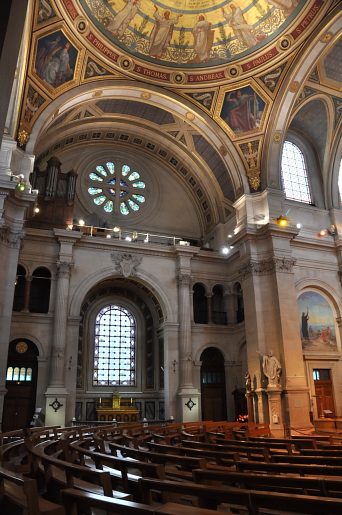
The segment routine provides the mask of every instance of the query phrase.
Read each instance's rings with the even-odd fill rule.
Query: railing
[[[192,244],[197,246],[199,242],[184,240],[183,238],[171,235],[154,234],[147,232],[141,232],[130,229],[123,229],[119,227],[110,228],[106,228],[82,224],[70,224],[67,226],[67,230],[71,230],[78,231],[87,236],[94,237],[101,237],[103,238],[136,243],[153,244],[159,244],[171,246],[178,245],[185,246],[189,246]]]

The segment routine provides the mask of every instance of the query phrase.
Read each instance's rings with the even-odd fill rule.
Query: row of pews
[[[250,425],[244,429],[238,423],[218,422],[143,427],[140,423],[117,427],[112,425],[97,427],[84,426],[73,428],[50,427],[0,434],[0,514],[13,515],[17,513],[63,515],[167,513],[171,515],[208,515],[219,512],[254,515],[317,514],[325,513],[333,515],[342,513],[342,437],[312,437],[285,439],[271,439],[267,426],[259,427]]]

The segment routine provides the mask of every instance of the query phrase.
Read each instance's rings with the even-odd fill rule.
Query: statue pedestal
[[[267,390],[269,413],[269,425],[272,436],[280,438],[284,438],[284,423],[281,397],[282,391],[281,387],[278,385],[268,385]]]

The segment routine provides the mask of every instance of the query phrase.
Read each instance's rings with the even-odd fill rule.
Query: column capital
[[[190,273],[186,272],[179,272],[177,278],[179,287],[180,286],[190,286],[191,282],[191,278]]]
[[[58,261],[57,264],[57,277],[60,278],[64,277],[65,278],[69,278],[70,276],[71,271],[74,265],[74,263],[73,262],[65,261]]]
[[[4,244],[5,246],[16,249],[19,249],[21,245],[21,242],[24,236],[24,231],[20,230],[15,231],[11,230],[11,228],[7,226],[0,228],[0,242]]]
[[[295,259],[286,257],[285,256],[279,257],[273,257],[269,259],[265,259],[259,261],[251,259],[244,264],[239,270],[239,274],[242,280],[247,278],[250,275],[254,275],[258,276],[267,275],[275,272],[279,272],[292,273],[293,266],[295,265],[296,261]]]

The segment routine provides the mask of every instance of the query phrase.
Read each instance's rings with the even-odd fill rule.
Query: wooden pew
[[[176,455],[180,457],[184,456],[203,459],[210,460],[220,463],[222,458],[227,458],[233,460],[239,458],[238,453],[233,451],[227,452],[216,451],[208,449],[202,449],[188,447],[178,446],[171,446],[159,444],[151,442],[147,442],[146,444],[149,448],[155,452],[162,454],[167,454],[165,453]]]
[[[229,454],[233,453],[233,457],[236,454],[240,456],[245,456],[249,459],[253,459],[254,456],[256,460],[257,459],[263,459],[266,461],[270,460],[270,448],[248,446],[246,445],[225,445],[202,442],[198,442],[186,440],[181,441],[182,446],[190,448],[199,449],[206,449],[211,450],[222,453],[222,456],[225,457]]]
[[[165,466],[161,464],[152,463],[144,461],[130,460],[86,449],[76,441],[69,444],[73,451],[76,451],[80,459],[81,465],[85,464],[84,456],[88,457],[94,462],[96,469],[101,470],[105,469],[105,470],[110,472],[112,478],[118,478],[117,472],[119,473],[120,485],[124,492],[131,493],[136,495],[136,490],[135,485],[140,477],[147,477],[163,479],[165,478]]]
[[[140,461],[148,461],[155,463],[164,464],[166,477],[191,478],[191,470],[194,468],[206,468],[207,464],[206,460],[202,458],[191,457],[165,453],[158,453],[150,451],[144,451],[126,447],[115,443],[109,442],[108,445],[112,454],[116,457],[119,451],[123,457],[128,457]]]
[[[234,486],[241,488],[254,489],[252,490],[260,489],[266,491],[274,491],[301,494],[335,497],[342,498],[342,478],[316,477],[297,477],[282,475],[259,474],[255,473],[239,472],[208,469],[194,469],[192,473],[195,482],[202,484],[214,484]]]
[[[270,463],[255,461],[236,461],[234,464],[237,471],[241,472],[248,471],[279,474],[296,474],[299,476],[307,476],[305,475],[314,476],[342,476],[342,467],[326,465],[291,463]],[[222,465],[227,465],[229,468],[232,464],[231,461],[222,459]]]
[[[200,507],[215,509],[222,503],[227,503],[231,505],[247,508],[249,515],[256,515],[265,508],[275,510],[271,513],[292,512],[313,515],[322,515],[322,513],[326,513],[330,515],[340,515],[342,512],[342,499],[327,497],[291,494],[266,491],[250,490],[245,490],[232,487],[222,487],[196,484],[185,482],[164,481],[149,479],[141,479],[140,482],[144,501],[151,504],[154,499],[154,494],[157,493],[166,501],[174,496],[190,498],[194,498]]]
[[[29,478],[17,473],[12,472],[0,466],[0,507],[5,502],[7,502],[8,511],[11,505],[19,507],[28,515],[65,515],[63,507],[40,497],[38,491],[37,483],[35,479]]]
[[[35,446],[29,447],[29,451],[38,462],[41,463],[44,469],[44,480],[47,491],[57,493],[51,486],[57,484],[60,489],[64,487],[70,487],[98,494],[103,494],[110,497],[114,497],[122,499],[131,499],[130,495],[123,492],[113,491],[111,479],[109,472],[94,469],[84,466],[70,463],[45,453],[45,449],[52,444],[48,441]],[[38,465],[34,469],[38,472]]]
[[[64,489],[62,495],[66,513],[69,515],[78,515],[78,509],[87,508],[96,508],[104,511],[109,512],[113,515],[148,515],[162,513],[165,515],[217,515],[217,511],[173,503],[166,503],[160,506],[152,506],[144,504],[114,499],[103,496],[93,495],[73,489]],[[226,515],[231,515],[231,512],[224,511]]]

